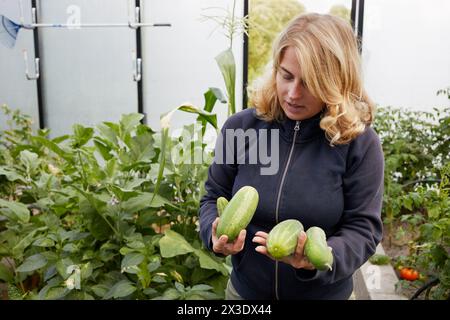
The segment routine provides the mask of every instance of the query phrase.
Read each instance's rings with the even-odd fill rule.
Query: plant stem
[[[15,276],[16,282],[16,283],[18,282],[23,293],[25,293],[25,289],[23,285],[22,281],[19,281],[19,277],[15,267],[9,260],[8,258],[4,260],[6,260],[6,261],[13,270]]]
[[[232,49],[233,45],[234,30],[235,20],[235,12],[236,0],[233,0],[233,6],[231,20],[231,25],[229,29],[230,35],[230,49]]]
[[[87,185],[86,172],[85,172],[81,157],[81,153],[79,149],[78,148],[77,152],[79,163],[79,164],[81,168],[80,174],[83,181],[83,187],[87,192],[88,190]]]

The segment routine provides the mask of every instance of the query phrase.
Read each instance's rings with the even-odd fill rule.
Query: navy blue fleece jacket
[[[220,132],[225,142],[216,145],[216,158],[209,169],[208,176],[205,186],[206,192],[200,203],[200,235],[205,245],[212,251],[212,223],[217,216],[216,199],[221,196],[230,199],[242,186],[249,185],[257,189],[260,199],[254,216],[247,228],[244,250],[232,256],[233,270],[231,276],[232,283],[238,293],[245,299],[348,299],[353,289],[352,275],[374,252],[382,236],[381,208],[382,204],[384,162],[382,148],[378,136],[370,126],[364,132],[348,144],[331,147],[319,125],[321,114],[309,119],[297,122],[289,119],[279,122],[267,122],[258,118],[254,109],[246,109],[228,118]],[[332,271],[296,269],[282,262],[277,262],[255,251],[257,245],[251,241],[257,231],[269,232],[276,223],[288,219],[298,219],[306,229],[312,226],[319,226],[326,232],[328,245],[332,248],[334,259]],[[272,153],[271,158],[279,157],[279,167],[275,174],[267,175],[261,174],[261,168],[270,166],[259,159],[254,163],[247,154],[254,143],[247,141],[244,148],[234,147],[226,137],[226,129],[239,129],[255,131],[259,142],[263,133],[268,133],[267,142]],[[229,154],[234,150],[228,161],[217,159],[219,153]],[[272,144],[278,144],[278,150]]]

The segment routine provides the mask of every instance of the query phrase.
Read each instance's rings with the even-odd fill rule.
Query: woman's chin
[[[287,117],[292,120],[302,120],[306,118],[307,116],[307,108],[303,106],[295,107],[291,106],[287,104],[283,109]]]

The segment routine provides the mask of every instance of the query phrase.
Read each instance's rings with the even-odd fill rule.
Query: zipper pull
[[[299,131],[300,120],[299,122],[297,119],[296,124],[294,128],[295,131]]]

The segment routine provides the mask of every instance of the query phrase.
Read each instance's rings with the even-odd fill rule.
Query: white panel
[[[34,122],[34,127],[37,128],[39,124],[37,101],[37,86],[34,80],[30,81],[26,79],[25,72],[25,65],[23,57],[23,49],[28,51],[29,62],[34,61],[34,55],[33,32],[29,30],[21,29],[18,34],[14,48],[9,48],[0,43],[0,105],[6,104],[13,109],[20,109],[22,112],[31,116]],[[20,15],[18,0],[0,0],[0,14],[5,16],[18,24]],[[30,4],[24,1],[25,15],[25,19],[30,19]],[[0,129],[5,128],[6,122],[2,112],[0,115]],[[34,65],[30,64],[30,72],[34,72]]]
[[[155,129],[160,129],[159,116],[185,102],[190,102],[202,109],[204,103],[203,94],[210,87],[219,87],[226,95],[226,88],[220,70],[214,58],[229,46],[228,40],[223,34],[224,30],[211,20],[201,21],[202,15],[225,14],[225,10],[205,10],[206,8],[217,7],[231,10],[233,1],[227,0],[157,0],[144,2],[144,22],[169,22],[173,26],[169,28],[151,28],[143,30],[144,74],[144,103],[148,124]],[[234,40],[233,49],[236,61],[237,78],[236,83],[236,110],[242,110],[242,99],[243,37],[241,35]],[[172,128],[179,128],[183,125],[192,123],[197,116],[179,112],[173,116]],[[218,113],[218,121],[220,127],[227,117],[227,105],[217,102],[213,112]],[[243,1],[238,0],[235,13],[237,17],[243,17]]]
[[[89,125],[96,124],[102,121],[118,121],[123,113],[137,112],[137,86],[133,79],[132,50],[136,50],[135,31],[126,27],[121,28],[94,28],[73,30],[65,29],[40,29],[40,33],[44,103],[46,125],[52,129],[53,135],[59,135],[71,131],[71,126],[75,123]],[[81,23],[128,23],[128,0],[46,0],[40,2],[39,19],[41,23],[66,23],[68,19],[73,18],[73,5],[80,13]]]
[[[363,61],[367,91],[378,104],[405,107],[412,109],[432,111],[432,106],[450,106],[449,100],[443,96],[436,96],[437,90],[450,86],[450,42],[448,38],[450,31],[450,2],[446,0],[398,0],[394,1],[382,0],[365,0],[365,7],[363,46]]]
[[[352,2],[351,0],[299,0],[300,3],[305,6],[306,12],[314,12],[323,14],[327,14],[329,13],[331,8],[336,5],[342,5],[346,7],[347,9],[351,10]]]

